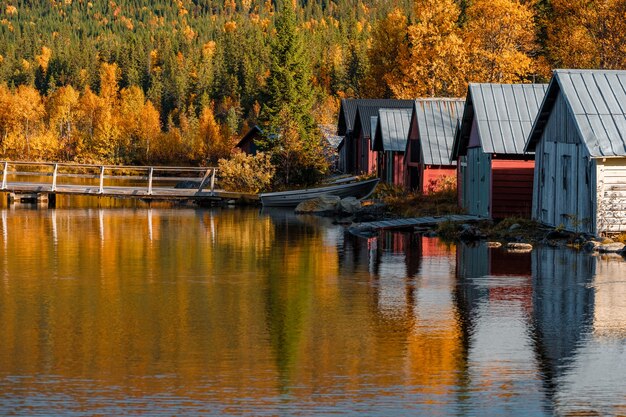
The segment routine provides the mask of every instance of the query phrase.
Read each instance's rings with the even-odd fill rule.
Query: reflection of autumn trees
[[[293,218],[281,219],[252,210],[108,210],[86,209],[45,211],[9,211],[0,225],[0,246],[3,261],[0,265],[0,374],[25,375],[52,373],[60,378],[90,378],[101,390],[113,386],[123,387],[116,395],[141,396],[163,393],[205,401],[210,399],[235,406],[243,395],[260,401],[287,392],[296,398],[332,391],[338,394],[318,401],[332,403],[367,384],[384,387],[410,384],[412,391],[445,396],[453,378],[459,344],[457,316],[451,296],[450,251],[429,246],[429,255],[422,257],[422,242],[405,242],[406,248],[388,247],[397,257],[421,257],[421,261],[401,264],[414,270],[414,277],[405,277],[406,304],[401,315],[392,316],[378,307],[377,293],[389,276],[372,276],[366,268],[342,274],[336,245],[324,235],[324,228]],[[63,393],[62,384],[53,388]]]

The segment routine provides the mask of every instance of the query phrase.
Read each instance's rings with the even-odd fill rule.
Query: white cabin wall
[[[603,234],[608,233],[626,232],[626,158],[612,158],[597,161],[597,192],[596,197],[598,202],[597,209],[597,232]]]

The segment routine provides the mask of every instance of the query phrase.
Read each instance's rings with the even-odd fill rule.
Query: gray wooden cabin
[[[596,234],[626,231],[626,71],[592,70],[555,70],[539,112],[528,139],[526,150],[535,152],[536,160],[534,175],[533,206],[533,218],[545,224],[557,227],[561,226],[568,230]]]
[[[524,152],[525,144],[547,88],[547,84],[469,84],[462,120],[457,127],[452,152],[451,159],[458,162],[457,185],[459,205],[469,213],[490,218],[503,218],[517,216],[531,218],[533,183],[534,155]]]

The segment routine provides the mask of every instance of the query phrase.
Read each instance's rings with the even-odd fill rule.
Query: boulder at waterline
[[[322,195],[322,196],[312,199],[301,202],[296,208],[295,211],[296,214],[333,214],[337,211],[339,204],[341,200],[339,196],[326,195]]]

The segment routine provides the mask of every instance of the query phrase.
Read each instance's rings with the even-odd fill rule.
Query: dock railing
[[[49,185],[49,192],[56,192],[62,181],[65,186],[81,186],[85,184],[72,184],[72,179],[93,180],[98,180],[97,193],[105,195],[107,186],[104,180],[120,182],[114,186],[144,191],[145,195],[152,196],[155,188],[155,183],[161,184],[175,182],[174,186],[161,188],[173,189],[182,182],[189,182],[188,186],[183,188],[188,189],[197,184],[197,193],[203,192],[207,187],[212,195],[215,190],[217,171],[217,167],[192,167],[158,166],[108,165],[51,162],[39,162],[7,161],[0,161],[2,169],[2,182],[0,186],[0,191],[7,191],[10,183],[14,188],[17,184],[42,185]],[[51,181],[42,182],[41,177],[51,177]],[[24,181],[24,177],[31,177],[34,181]],[[12,181],[8,182],[10,176]]]

